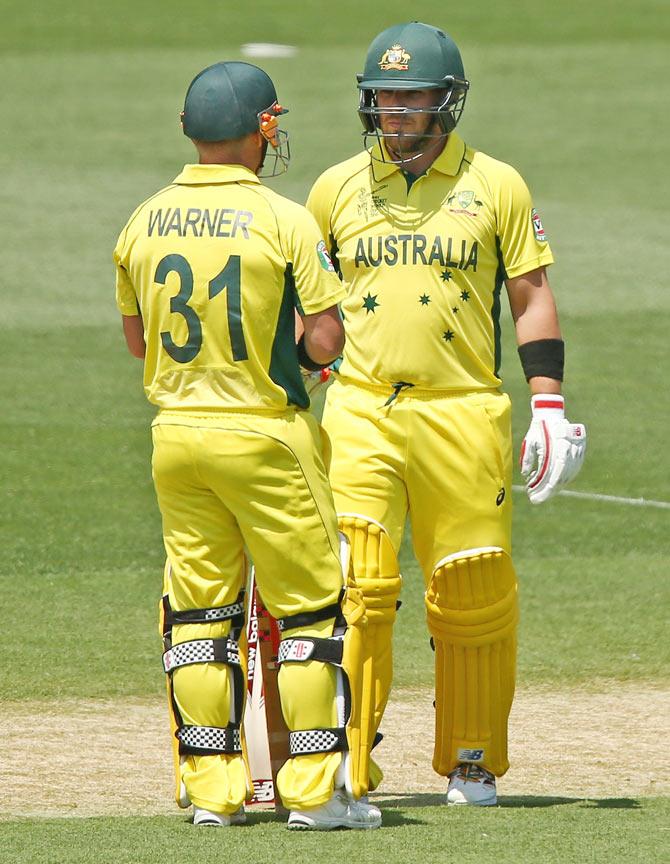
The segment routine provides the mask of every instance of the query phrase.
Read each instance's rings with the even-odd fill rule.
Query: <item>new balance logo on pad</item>
[[[481,761],[484,757],[484,749],[473,749],[459,748],[457,755],[459,762],[468,762],[472,763]]]

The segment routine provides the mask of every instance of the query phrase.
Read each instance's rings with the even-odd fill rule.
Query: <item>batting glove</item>
[[[520,459],[521,472],[526,480],[526,490],[531,503],[538,504],[549,499],[564,485],[577,475],[583,462],[586,446],[586,432],[584,424],[572,424],[565,418],[563,396],[551,394],[538,394],[531,397],[532,418],[530,426],[522,444]]]

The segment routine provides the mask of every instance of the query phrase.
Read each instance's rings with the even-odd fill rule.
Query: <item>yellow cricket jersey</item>
[[[309,406],[298,365],[294,334],[294,308],[305,314],[315,314],[339,302],[346,292],[335,274],[314,218],[301,206],[263,186],[254,173],[241,165],[186,165],[175,181],[139,206],[122,231],[114,251],[117,305],[123,316],[142,315],[146,347],[144,386],[148,399],[162,409],[282,411],[288,405]]]
[[[306,206],[315,216],[348,293],[342,305],[347,337],[340,373],[349,378],[382,386],[404,382],[420,388],[454,391],[499,387],[500,341],[500,294],[503,281],[554,262],[541,222],[524,181],[513,168],[467,146],[457,134],[451,132],[444,149],[429,169],[409,186],[405,175],[397,165],[372,161],[368,150],[325,171],[313,186]]]

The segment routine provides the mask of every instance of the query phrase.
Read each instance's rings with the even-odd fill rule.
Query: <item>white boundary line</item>
[[[577,498],[588,500],[603,501],[634,506],[648,507],[662,509],[670,509],[670,502],[652,500],[643,498],[629,498],[596,493],[580,492],[568,490],[560,490],[557,494],[561,496]],[[516,485],[512,487],[514,492],[526,492],[525,487]]]

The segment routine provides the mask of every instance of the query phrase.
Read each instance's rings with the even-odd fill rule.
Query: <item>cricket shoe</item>
[[[238,810],[231,814],[221,814],[198,807],[194,805],[193,824],[202,825],[218,826],[239,825],[246,824],[246,815],[243,804]],[[180,786],[178,803],[179,807],[184,809],[190,806],[192,802],[189,797],[184,783],[182,779]]]
[[[320,807],[310,810],[291,810],[288,820],[287,827],[292,830],[318,830],[325,831],[339,828],[354,829],[375,829],[380,827],[382,822],[381,811],[372,804],[351,800],[342,790],[336,790],[328,802]]]
[[[218,827],[228,827],[234,825],[246,824],[246,816],[243,806],[231,814],[218,813],[201,808],[194,805],[193,824],[198,825]]]
[[[375,812],[373,813],[379,814],[380,821],[382,817],[381,810],[375,805],[370,803],[368,794],[358,799],[358,802],[370,808],[370,813]]]
[[[449,775],[449,782],[447,794],[447,805],[457,805],[492,806],[497,804],[495,776],[487,770],[477,765],[468,763],[462,763],[453,771]]]

